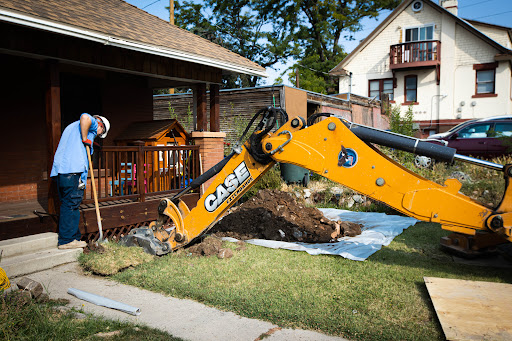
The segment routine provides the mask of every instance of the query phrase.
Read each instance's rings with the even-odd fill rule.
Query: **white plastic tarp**
[[[393,215],[387,215],[383,213],[363,212],[358,212],[336,209],[320,209],[327,219],[356,222],[363,225],[362,232],[360,235],[353,237],[342,237],[335,242],[325,243],[315,243],[287,242],[258,239],[245,240],[251,244],[273,248],[278,248],[296,251],[304,251],[312,255],[326,254],[331,255],[337,255],[352,260],[363,261],[382,247],[389,245],[394,238],[403,232],[403,230],[419,221],[413,218]],[[233,238],[222,238],[226,240],[237,241]]]

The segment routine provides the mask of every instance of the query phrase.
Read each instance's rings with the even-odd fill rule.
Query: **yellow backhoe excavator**
[[[364,195],[384,203],[404,214],[422,221],[441,223],[442,228],[454,232],[440,242],[444,247],[468,254],[512,240],[512,195],[508,180],[512,175],[512,165],[502,165],[456,154],[455,149],[422,140],[352,123],[330,114],[315,114],[306,122],[303,118],[297,117],[290,120],[282,109],[270,107],[261,110],[253,117],[240,140],[244,137],[257,119],[261,118],[253,133],[245,144],[234,147],[231,153],[216,165],[192,181],[190,185],[172,198],[161,200],[158,208],[159,218],[147,227],[134,229],[121,240],[124,245],[139,245],[152,254],[161,255],[183,247],[210,229],[221,216],[267,171],[277,162],[290,163],[307,169],[352,189]],[[455,179],[447,179],[442,186],[420,176],[402,166],[388,157],[376,148],[374,144],[390,147],[452,163],[456,159],[503,172],[506,188],[501,203],[495,208],[488,208],[460,193],[461,183]],[[180,197],[216,175],[215,179],[199,200],[196,207],[190,210]],[[282,123],[279,129],[274,129],[278,121]]]

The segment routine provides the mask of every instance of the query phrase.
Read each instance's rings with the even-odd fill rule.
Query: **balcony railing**
[[[94,165],[94,175],[99,202],[128,199],[136,201],[144,201],[149,197],[174,193],[185,187],[200,174],[199,155],[199,146],[188,145],[186,146],[164,146],[160,147],[146,146],[104,146],[100,152],[95,152]],[[90,174],[83,203],[90,204],[94,202],[92,194],[91,179]]]
[[[441,41],[416,41],[393,45],[390,46],[390,69],[409,68],[414,67],[435,66],[440,65],[441,47]]]

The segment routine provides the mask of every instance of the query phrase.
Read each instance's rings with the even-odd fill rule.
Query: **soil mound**
[[[207,256],[216,255],[222,247],[222,241],[218,238],[211,237],[207,237],[202,241],[191,246],[187,248],[187,251],[194,255],[201,256]]]
[[[230,258],[234,255],[233,251],[229,248],[222,248],[223,244],[222,240],[218,237],[214,236],[208,236],[199,242],[192,245],[185,250],[193,256],[205,256],[207,257],[216,255],[219,259]],[[238,246],[234,251],[240,251],[245,249],[245,243],[239,240]]]
[[[350,222],[332,221],[324,217],[321,211],[312,207],[306,207],[298,203],[291,194],[276,190],[261,190],[255,196],[227,215],[213,227],[211,233],[219,237],[226,236],[244,240],[257,238],[293,242],[297,241],[304,242],[329,242],[344,236],[354,236],[360,234],[362,225]]]

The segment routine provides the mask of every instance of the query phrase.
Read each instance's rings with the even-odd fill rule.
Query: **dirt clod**
[[[293,242],[297,241],[304,242],[329,242],[344,236],[354,236],[361,233],[361,225],[352,222],[332,221],[324,217],[321,211],[312,207],[306,207],[298,203],[291,194],[275,190],[260,190],[258,194],[243,204],[216,224],[211,231],[216,237],[232,237],[240,240],[244,240],[257,238]]]
[[[222,241],[218,238],[210,236],[206,238],[201,242],[193,245],[185,250],[195,256],[210,256],[218,254],[222,247]]]
[[[96,252],[102,254],[106,252],[105,247],[99,243],[97,242],[89,242],[86,248],[84,248],[83,253],[88,254],[86,253],[92,252]]]
[[[220,249],[217,255],[218,258],[221,259],[229,258],[233,257],[233,251],[231,249],[225,248],[221,248],[223,249]]]

